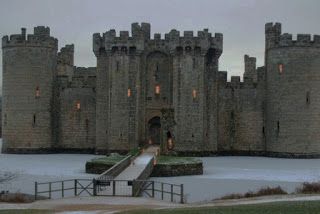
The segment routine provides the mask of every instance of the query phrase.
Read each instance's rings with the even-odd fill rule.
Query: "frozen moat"
[[[279,185],[289,192],[294,191],[296,187],[305,181],[316,181],[320,180],[320,159],[286,159],[255,157],[214,157],[202,158],[204,165],[204,174],[200,176],[188,176],[163,178],[150,178],[153,180],[180,184],[184,184],[188,202],[192,202],[209,200],[223,196],[232,193],[241,193],[257,189],[264,186],[275,186]],[[7,171],[16,172],[17,176],[12,182],[0,185],[0,189],[7,189],[12,192],[17,191],[33,194],[34,190],[34,181],[44,182],[44,181],[79,178],[91,178],[95,175],[85,174],[85,165],[86,161],[99,156],[93,155],[58,154],[38,155],[24,155],[0,154],[0,172]]]

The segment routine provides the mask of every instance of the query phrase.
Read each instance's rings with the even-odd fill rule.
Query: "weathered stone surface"
[[[320,120],[319,116],[320,88],[320,36],[298,35],[296,40],[292,40],[292,34],[281,34],[281,24],[268,23],[265,27],[266,40],[265,66],[256,69],[256,58],[245,55],[245,66],[244,81],[240,82],[240,77],[231,77],[231,82],[227,82],[227,72],[218,71],[219,58],[223,50],[223,35],[218,33],[213,35],[206,29],[198,32],[196,37],[192,31],[185,31],[182,36],[178,30],[172,30],[162,38],[160,34],[155,34],[154,38],[150,38],[150,23],[133,23],[130,37],[128,31],[122,31],[118,37],[115,30],[110,30],[101,35],[97,32],[93,36],[93,51],[97,59],[97,68],[82,68],[74,66],[74,45],[67,45],[58,52],[57,39],[50,36],[50,29],[46,27],[36,27],[33,34],[27,35],[24,28],[20,34],[2,37],[3,59],[3,98],[2,105],[3,151],[10,153],[23,153],[69,151],[87,151],[101,153],[116,151],[123,153],[140,145],[146,144],[150,141],[162,143],[162,148],[167,147],[169,138],[173,144],[173,150],[178,154],[212,155],[221,154],[258,154],[289,157],[317,157],[320,153]],[[169,127],[161,123],[163,108],[173,112],[173,125]],[[282,73],[278,73],[281,64]]]

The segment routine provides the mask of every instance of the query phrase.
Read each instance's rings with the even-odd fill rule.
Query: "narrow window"
[[[192,94],[193,99],[195,99],[197,96],[197,90],[193,89]]]
[[[129,87],[127,91],[127,96],[130,97],[131,97],[131,89]]]
[[[279,74],[282,74],[284,70],[284,66],[281,62],[279,65],[278,63],[278,70]]]
[[[79,110],[81,109],[81,104],[79,100],[76,102],[76,109]]]
[[[195,59],[194,57],[193,60],[193,66],[192,64],[193,70],[196,66],[194,65],[196,64]]]
[[[38,98],[40,97],[40,90],[38,85],[36,88],[35,95],[35,97]]]
[[[306,94],[306,104],[310,104],[310,93],[309,90]]]
[[[155,87],[155,94],[158,95],[160,94],[160,87],[161,86],[157,85]]]
[[[33,128],[36,124],[36,114],[33,114]]]
[[[6,127],[7,123],[7,114],[5,114],[4,117],[4,124]]]
[[[277,121],[277,131],[279,134],[280,130],[280,123],[281,122]]]
[[[234,120],[234,111],[232,111],[231,114],[231,120]]]
[[[119,71],[119,61],[117,61],[116,64],[116,70]]]
[[[263,125],[262,130],[263,136],[265,136],[265,127]]]
[[[87,132],[89,129],[89,119],[86,119],[85,122]]]

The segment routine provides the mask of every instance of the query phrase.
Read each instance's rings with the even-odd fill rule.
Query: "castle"
[[[97,67],[85,68],[74,66],[74,45],[67,45],[58,52],[58,40],[50,35],[50,28],[41,26],[35,27],[33,34],[26,34],[26,29],[22,28],[21,34],[2,37],[3,61],[3,99],[2,104],[3,152],[10,153],[85,152],[105,153],[117,151],[124,152],[146,144],[160,144],[163,150],[171,150],[180,154],[246,154],[288,157],[316,157],[320,155],[320,36],[315,35],[312,40],[310,35],[300,34],[293,41],[292,34],[281,34],[281,23],[266,23],[265,28],[265,66],[256,68],[256,58],[244,56],[245,70],[242,83],[239,76],[231,76],[231,82],[227,81],[227,72],[219,70],[219,59],[223,50],[223,35],[219,33],[213,35],[206,29],[194,35],[192,31],[185,31],[182,36],[178,30],[172,30],[163,37],[159,34],[150,35],[150,23],[133,23],[130,37],[128,31],[123,31],[117,36],[115,30],[110,30],[102,34],[97,33],[93,34],[93,51],[97,59]]]

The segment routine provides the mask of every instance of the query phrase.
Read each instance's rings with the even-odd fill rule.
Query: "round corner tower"
[[[294,157],[311,157],[320,155],[320,77],[320,36],[315,35],[312,41],[310,34],[298,34],[297,40],[293,40],[291,34],[281,34],[281,24],[268,23],[266,26],[266,76],[266,141],[266,149],[268,153],[272,155]]]
[[[7,153],[19,153],[46,152],[51,149],[53,140],[52,133],[52,117],[51,115],[53,95],[53,83],[56,71],[57,43],[57,39],[50,36],[50,29],[47,27],[40,26],[34,28],[34,34],[26,35],[26,29],[22,28],[21,34],[2,37],[3,61],[3,96],[2,111],[3,147],[3,151]]]

